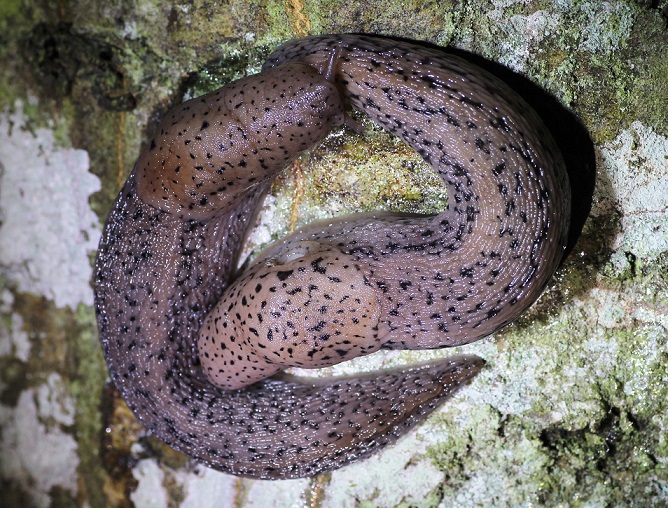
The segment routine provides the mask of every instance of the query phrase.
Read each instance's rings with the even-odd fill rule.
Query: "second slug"
[[[511,89],[483,70],[455,56],[414,44],[363,35],[328,35],[292,41],[276,49],[260,72],[179,106],[165,117],[132,171],[108,217],[96,261],[95,298],[101,341],[113,380],[131,409],[156,436],[202,463],[228,473],[257,478],[297,478],[331,470],[368,455],[402,435],[480,371],[482,359],[465,355],[399,370],[317,381],[273,375],[288,367],[320,368],[382,349],[427,349],[465,344],[486,336],[513,320],[538,297],[563,257],[569,220],[570,192],[562,157],[539,117]],[[262,252],[245,272],[236,277],[235,268],[245,236],[274,177],[301,153],[319,142],[332,128],[349,122],[346,112],[350,108],[365,112],[374,122],[408,142],[438,173],[448,187],[448,210],[430,217],[388,213],[366,214],[310,224]]]

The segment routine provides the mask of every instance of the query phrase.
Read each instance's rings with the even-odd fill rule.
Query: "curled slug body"
[[[561,156],[537,115],[503,83],[459,58],[413,44],[359,35],[317,36],[288,43],[272,53],[261,72],[179,106],[165,118],[139,159],[107,220],[97,259],[95,289],[100,335],[112,377],[128,404],[148,428],[164,441],[209,466],[232,474],[263,478],[296,478],[330,470],[368,455],[403,434],[479,371],[483,361],[473,356],[461,356],[401,370],[316,381],[268,377],[289,366],[323,367],[383,348],[420,349],[460,345],[483,337],[513,320],[537,298],[562,258],[568,228],[569,188]],[[233,281],[234,269],[245,234],[274,176],[294,158],[347,119],[344,110],[351,107],[367,113],[373,121],[404,139],[441,175],[449,190],[449,208],[439,215],[420,217],[386,213],[351,217],[310,225],[263,251],[247,271]]]

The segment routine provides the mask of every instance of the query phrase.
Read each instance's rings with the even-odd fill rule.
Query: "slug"
[[[461,345],[484,337],[512,321],[538,297],[563,257],[568,227],[570,190],[562,157],[539,117],[516,93],[489,73],[457,57],[412,43],[364,35],[327,35],[288,42],[270,55],[261,72],[184,103],[166,115],[134,166],[107,219],[96,262],[94,287],[99,333],[112,378],[126,402],[148,429],[163,441],[209,467],[240,476],[271,479],[304,477],[341,467],[395,441],[480,371],[484,362],[476,356],[464,355],[406,368],[351,377],[315,380],[276,374],[287,367],[323,367],[382,349],[425,349]],[[449,191],[449,208],[434,216],[382,213],[355,215],[309,225],[268,248],[239,276],[235,272],[244,238],[274,177],[302,152],[317,143],[334,127],[353,123],[346,114],[352,107],[413,147],[439,173]]]

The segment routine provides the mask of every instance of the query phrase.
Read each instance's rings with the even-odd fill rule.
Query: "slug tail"
[[[284,415],[289,422],[272,433],[271,445],[262,449],[263,432],[255,432],[253,436],[239,436],[242,442],[252,443],[253,456],[246,461],[239,453],[232,467],[234,474],[255,478],[278,479],[307,477],[339,468],[354,461],[368,457],[383,447],[396,441],[475,377],[484,365],[485,361],[475,355],[460,355],[432,362],[351,377],[301,380],[286,375],[259,383],[245,391],[262,399],[268,396],[282,407],[275,407],[276,414]],[[231,463],[210,457],[200,457],[212,467],[229,473]]]

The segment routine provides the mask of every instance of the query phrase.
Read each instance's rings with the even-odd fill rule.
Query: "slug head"
[[[239,80],[204,96],[184,102],[165,117],[154,136],[137,161],[135,168],[138,195],[147,204],[186,219],[205,220],[219,212],[233,209],[248,189],[274,176],[302,152],[324,137],[333,127],[344,123],[343,105],[337,89],[312,67],[301,63],[288,63]]]
[[[237,389],[266,378],[288,367],[317,368],[328,366],[376,351],[382,346],[379,328],[380,311],[376,292],[352,258],[335,250],[307,245],[301,250],[299,244],[295,247],[296,257],[267,259],[252,266],[246,274],[233,283],[204,321],[200,329],[198,348],[203,371],[213,384],[224,389]]]

